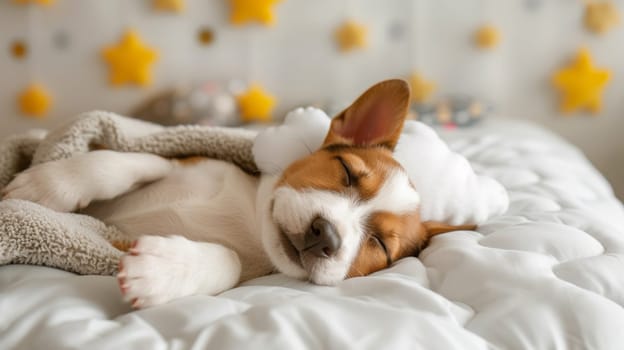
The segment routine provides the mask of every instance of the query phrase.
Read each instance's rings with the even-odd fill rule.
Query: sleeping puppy
[[[38,165],[19,175],[6,189],[6,197],[33,201],[59,211],[79,210],[117,227],[135,241],[121,260],[117,276],[123,296],[136,308],[157,305],[181,297],[196,294],[216,294],[231,288],[241,282],[277,271],[318,284],[331,285],[349,277],[364,276],[387,267],[403,257],[416,255],[433,235],[454,230],[473,229],[473,226],[454,226],[421,221],[419,215],[420,197],[404,170],[392,155],[408,111],[410,93],[408,85],[402,80],[389,80],[374,85],[345,110],[334,118],[321,149],[293,163],[278,176],[262,175],[254,178],[228,162],[197,157],[184,160],[170,160],[149,154],[95,151],[68,159]]]

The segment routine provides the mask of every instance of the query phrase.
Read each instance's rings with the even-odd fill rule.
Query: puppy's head
[[[270,214],[275,230],[265,246],[273,263],[284,273],[320,284],[333,284],[347,277],[362,276],[387,267],[400,258],[417,254],[431,235],[458,228],[442,225],[429,225],[421,223],[419,215],[420,197],[404,170],[392,155],[408,111],[410,92],[407,83],[401,80],[389,80],[377,84],[370,88],[349,107],[333,119],[331,126],[321,149],[289,166],[283,173],[274,190]]]

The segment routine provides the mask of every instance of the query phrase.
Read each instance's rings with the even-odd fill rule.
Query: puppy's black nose
[[[324,218],[318,217],[311,224],[304,237],[304,247],[303,251],[308,251],[317,256],[318,257],[327,258],[335,254],[341,246],[341,238],[333,224]]]

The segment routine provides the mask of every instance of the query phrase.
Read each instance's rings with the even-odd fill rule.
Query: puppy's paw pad
[[[174,237],[148,236],[142,236],[120,261],[117,277],[121,292],[125,300],[132,303],[133,307],[147,307],[164,303],[179,297],[192,294],[194,286],[193,279],[186,278],[189,272],[189,268],[186,260],[188,256],[188,249],[192,247],[187,239]]]

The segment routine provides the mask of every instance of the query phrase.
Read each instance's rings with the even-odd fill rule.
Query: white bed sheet
[[[442,133],[453,149],[465,155],[479,172],[491,175],[504,184],[510,193],[511,205],[506,215],[491,220],[474,232],[457,232],[436,237],[419,258],[405,258],[390,268],[367,277],[346,280],[335,287],[314,286],[279,274],[256,279],[216,297],[194,296],[149,309],[134,311],[123,302],[114,277],[80,276],[50,268],[30,266],[0,266],[0,349],[206,349],[235,349],[248,348],[271,349],[343,349],[347,348],[466,349],[494,348],[515,349],[624,349],[624,211],[606,182],[576,149],[551,134],[530,125],[511,121],[489,121],[471,129]]]

